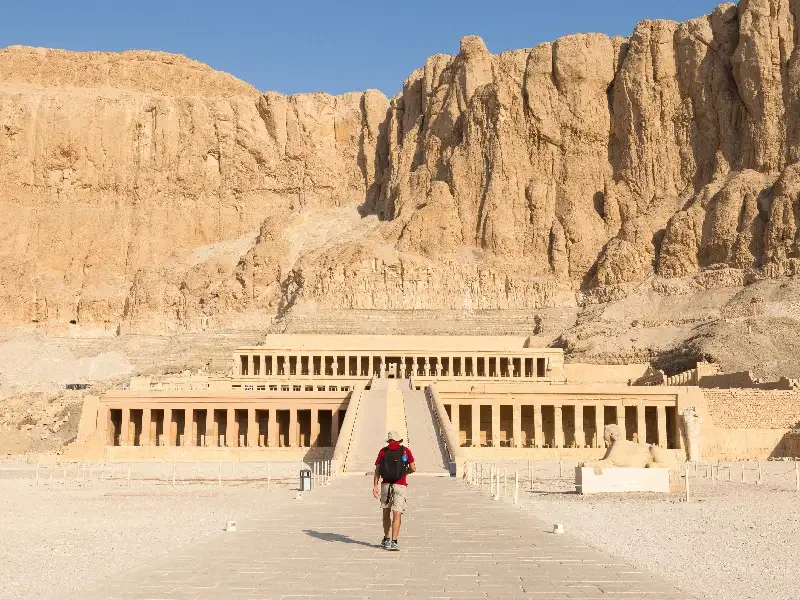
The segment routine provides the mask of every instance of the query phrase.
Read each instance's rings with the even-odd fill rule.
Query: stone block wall
[[[709,421],[703,424],[703,457],[708,460],[761,460],[771,457],[796,456],[796,450],[787,446],[787,433],[800,419],[800,390],[768,390],[752,389],[703,389]]]
[[[704,389],[703,393],[705,398],[708,412],[716,427],[726,429],[771,429],[790,430],[800,419],[800,391],[794,390],[730,389]]]

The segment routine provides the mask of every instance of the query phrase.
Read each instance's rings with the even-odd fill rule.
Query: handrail
[[[335,466],[337,475],[346,470],[346,463],[353,437],[356,419],[364,391],[362,385],[357,385],[352,392],[339,435],[333,454],[333,459]]]
[[[453,425],[451,420],[448,416],[435,384],[433,383],[426,387],[426,392],[433,402],[439,424],[440,430],[443,434],[446,447],[451,460],[456,465],[456,477],[463,469],[461,462],[462,451],[460,446],[458,433]]]

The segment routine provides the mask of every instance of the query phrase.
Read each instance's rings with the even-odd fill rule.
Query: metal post
[[[272,488],[271,487],[271,463],[267,461],[267,479],[268,489]]]
[[[744,483],[745,481],[745,466],[744,461],[741,466],[741,483]]]
[[[758,479],[757,483],[758,485],[762,485],[763,484],[762,471],[762,466],[760,460],[758,463]]]
[[[532,492],[533,489],[533,472],[532,461],[528,461],[528,467],[530,483],[530,488]]]
[[[37,460],[36,473],[36,487],[40,486],[39,485],[40,469],[40,461]]]
[[[519,505],[519,476],[517,471],[515,469],[514,480],[514,503],[515,505]]]
[[[64,466],[63,479],[64,486],[66,489],[67,481],[67,465],[65,462]]]
[[[505,500],[507,496],[507,470],[508,469],[504,468],[503,473],[503,493],[502,497],[504,501]]]
[[[561,459],[559,459],[559,478],[563,478],[563,464]]]

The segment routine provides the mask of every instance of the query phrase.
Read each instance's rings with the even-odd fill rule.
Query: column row
[[[250,447],[335,447],[346,410],[289,408],[267,409],[226,407],[222,408],[131,408],[109,409],[107,417],[107,445],[119,446]]]
[[[675,407],[664,404],[625,406],[620,405],[558,404],[499,404],[487,405],[478,403],[460,404],[445,405],[452,422],[459,434],[461,446],[483,447],[500,446],[538,448],[558,448],[573,447],[604,448],[603,434],[605,425],[618,424],[628,440],[657,445],[668,448],[679,448],[678,420]]]
[[[547,378],[550,370],[547,357],[478,355],[398,356],[363,354],[328,355],[324,354],[285,354],[239,354],[237,369],[239,376],[278,376],[301,375],[340,376],[392,376],[405,378],[411,376],[463,377],[492,377]]]

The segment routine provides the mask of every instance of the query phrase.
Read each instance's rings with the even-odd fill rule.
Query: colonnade
[[[237,375],[254,377],[299,375],[320,376],[361,376],[366,377],[383,376],[389,373],[397,377],[494,377],[549,378],[549,357],[517,354],[455,353],[428,355],[346,354],[246,353],[237,355]]]
[[[188,407],[111,407],[106,409],[107,445],[132,446],[227,447],[315,447],[324,441],[326,446],[335,447],[345,410],[344,408],[296,407],[267,406],[238,408],[227,405],[213,406],[206,405],[202,408]]]
[[[517,402],[513,404],[471,402],[443,399],[455,429],[459,433],[462,446],[500,446],[544,448],[585,447],[604,448],[603,432],[606,424],[616,423],[629,440],[655,444],[662,447],[677,448],[679,444],[676,407],[667,403],[611,404],[551,404]]]

